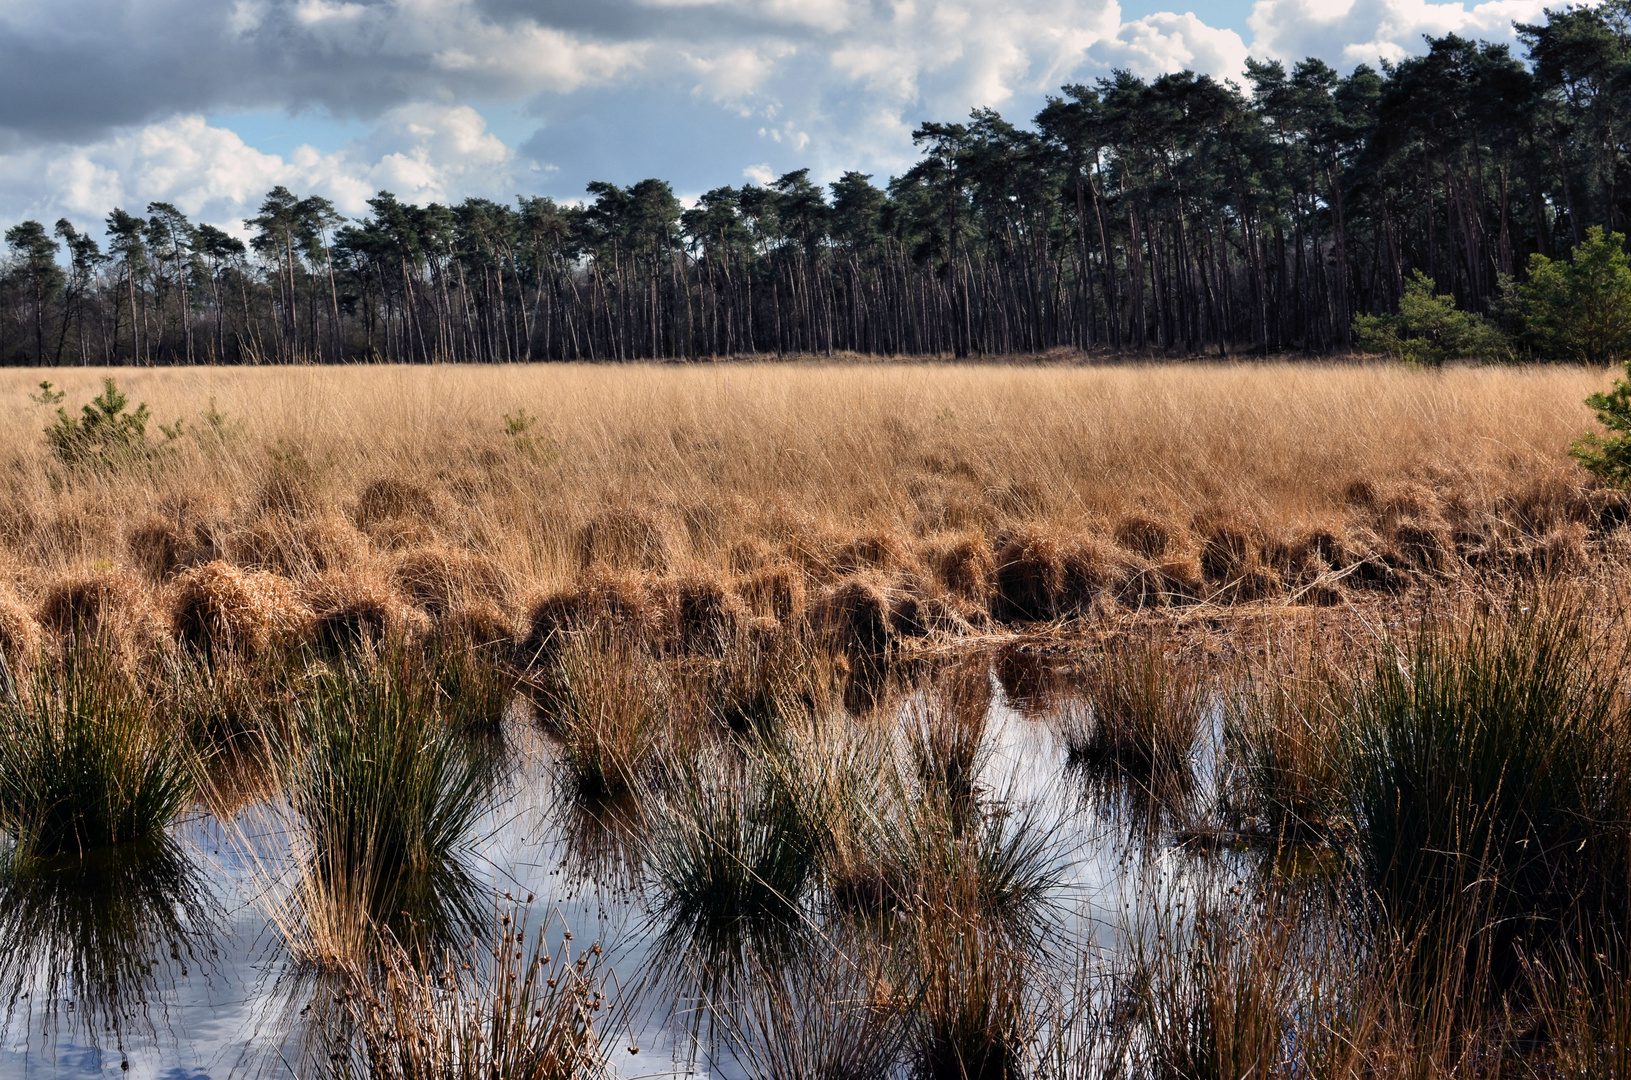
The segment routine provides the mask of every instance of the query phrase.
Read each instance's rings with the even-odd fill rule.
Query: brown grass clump
[[[1114,535],[1117,543],[1149,560],[1158,561],[1166,557],[1176,544],[1178,534],[1171,524],[1159,518],[1142,514],[1136,514],[1123,518],[1118,524]]]
[[[900,537],[892,533],[882,532],[863,535],[836,545],[827,565],[828,572],[841,577],[865,572],[869,570],[891,571],[903,568],[912,562],[911,553]]]
[[[27,607],[7,590],[0,590],[0,654],[14,670],[29,667],[38,654],[41,638],[40,628]]]
[[[1249,600],[1272,594],[1274,579],[1271,572],[1262,562],[1260,545],[1257,538],[1243,526],[1228,517],[1212,513],[1202,513],[1193,524],[1201,542],[1200,567],[1205,579],[1220,595]]]
[[[734,584],[735,590],[754,617],[775,619],[780,624],[790,624],[803,619],[807,602],[804,577],[796,567],[783,564],[764,568],[738,578]]]
[[[359,526],[365,528],[380,522],[395,519],[409,519],[435,523],[439,518],[437,502],[430,490],[423,485],[395,476],[386,475],[373,480],[363,488],[358,497],[353,516]]]
[[[644,645],[603,628],[570,638],[559,649],[539,686],[544,724],[560,741],[560,766],[570,794],[593,801],[615,800],[635,793],[664,750],[676,752],[669,708],[673,692],[667,674]]]
[[[1065,584],[1065,563],[1059,540],[1049,532],[1025,530],[1004,540],[1000,545],[996,557],[995,585],[1000,617],[1021,620],[1045,620],[1057,616]]]
[[[1446,574],[1454,567],[1455,549],[1448,529],[1438,522],[1427,520],[1405,520],[1395,524],[1387,538],[1389,546],[1386,556],[1396,567],[1433,574]]]
[[[85,640],[95,639],[121,650],[144,650],[162,639],[163,619],[151,593],[141,581],[126,571],[116,568],[97,568],[66,575],[50,584],[42,593],[37,610],[38,621],[45,630],[60,637],[72,636]]]
[[[577,548],[581,565],[586,569],[643,571],[661,573],[668,569],[676,555],[672,526],[659,514],[631,508],[616,508],[603,511],[591,519],[577,534]]]
[[[253,504],[257,510],[279,516],[309,515],[319,508],[324,499],[323,482],[325,469],[310,459],[300,443],[280,438],[266,450],[264,470],[260,473]]]
[[[813,606],[814,622],[836,649],[850,656],[869,657],[880,656],[887,650],[893,637],[891,597],[884,583],[872,576],[855,576],[825,590]]]
[[[266,572],[243,570],[216,560],[182,575],[177,581],[171,604],[171,615],[176,634],[182,640],[200,649],[232,651],[250,658],[276,645],[289,643],[301,637],[312,624],[313,612],[302,602],[292,581]]]
[[[991,601],[996,565],[990,546],[982,534],[963,534],[936,540],[929,545],[927,561],[937,581],[948,593],[981,608],[987,608]]]
[[[433,615],[447,610],[463,600],[478,598],[503,600],[503,584],[493,562],[484,556],[439,545],[433,545],[404,551],[392,560],[389,572],[392,583],[402,594]]]
[[[597,627],[617,630],[621,635],[646,641],[660,641],[667,635],[670,612],[647,580],[637,575],[617,574],[597,574],[585,582],[547,595],[533,605],[527,617],[528,630],[522,644],[523,657],[529,661],[545,658],[572,633]]]
[[[1064,710],[1061,729],[1071,763],[1090,768],[1112,766],[1132,776],[1166,781],[1187,777],[1189,756],[1200,733],[1207,690],[1193,664],[1155,636],[1110,642],[1087,678],[1083,688],[1084,701]]]
[[[671,627],[676,647],[687,651],[714,652],[723,649],[727,642],[741,634],[752,616],[749,608],[720,578],[696,575],[679,579],[673,586],[674,613]]]
[[[480,599],[445,609],[434,618],[435,631],[445,638],[477,648],[513,645],[515,629],[510,618],[499,605],[490,600]]]
[[[132,562],[154,582],[163,582],[185,569],[210,561],[216,557],[217,546],[209,523],[197,520],[189,527],[184,527],[169,516],[153,513],[128,532],[126,543]]]
[[[1323,655],[1311,649],[1290,653],[1274,647],[1261,665],[1249,666],[1225,697],[1223,738],[1226,760],[1223,805],[1239,827],[1248,834],[1258,832],[1277,842],[1327,841],[1344,829],[1342,795],[1346,779],[1341,704],[1344,681],[1341,655]]]
[[[226,550],[232,562],[300,579],[350,569],[363,561],[369,541],[338,514],[324,514],[313,517],[288,516],[268,512],[227,537]]]
[[[1020,1075],[1031,1023],[1025,1003],[1027,956],[985,925],[946,917],[913,919],[910,943],[919,996],[907,1052],[913,1076],[928,1080],[993,1080]]]
[[[1096,603],[1105,598],[1124,598],[1130,582],[1136,578],[1137,572],[1127,556],[1114,546],[1096,538],[1088,537],[1071,541],[1062,550],[1060,587],[1053,606],[1058,615],[1085,614],[1091,611]],[[1151,598],[1159,594],[1164,581],[1151,579]]]
[[[340,649],[374,645],[389,640],[399,640],[420,634],[429,629],[430,619],[409,604],[384,581],[367,574],[330,573],[319,578],[302,590],[302,598],[313,612],[312,631],[319,644],[327,648]]]

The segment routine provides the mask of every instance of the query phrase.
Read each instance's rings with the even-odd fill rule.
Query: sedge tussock
[[[39,625],[26,605],[7,590],[0,590],[0,655],[12,670],[28,670],[36,660],[43,636]]]
[[[1262,834],[1273,841],[1290,843],[1339,841],[1350,831],[1342,794],[1346,771],[1344,752],[1346,743],[1338,688],[1342,682],[1336,669],[1315,655],[1294,657],[1289,673],[1274,670],[1281,659],[1272,655],[1262,667],[1245,672],[1239,684],[1225,696],[1223,737],[1226,777],[1223,794],[1224,807],[1243,834]]]
[[[70,649],[59,661],[44,661],[0,690],[0,828],[12,843],[7,858],[19,865],[60,856],[73,856],[126,843],[158,841],[173,818],[192,802],[200,769],[183,731],[156,713],[152,703],[103,649],[87,645]]]
[[[571,635],[560,647],[550,668],[534,682],[545,725],[560,740],[559,759],[568,792],[587,801],[615,800],[639,791],[657,765],[659,753],[667,746],[679,753],[670,706],[674,699],[670,677],[646,648],[622,635],[603,630]]]
[[[46,586],[38,600],[37,615],[39,624],[59,640],[94,641],[130,660],[142,654],[164,639],[164,615],[153,592],[134,574],[113,566],[96,566],[59,575]]]
[[[392,585],[404,596],[416,605],[434,616],[471,603],[495,603],[504,601],[504,585],[493,562],[482,555],[435,544],[404,550],[391,560],[389,575]]]
[[[597,577],[726,575],[791,564],[811,590],[854,577],[924,576],[975,613],[1032,621],[1091,611],[1099,602],[1331,601],[1361,590],[1435,586],[1473,566],[1497,574],[1586,566],[1625,513],[1624,498],[1579,474],[1565,449],[1587,421],[1579,402],[1601,381],[1593,372],[1566,368],[1454,368],[1430,373],[1376,366],[1159,364],[1105,368],[864,364],[789,366],[741,364],[704,371],[650,366],[122,371],[120,383],[159,414],[231,416],[231,439],[177,444],[162,468],[61,472],[27,407],[0,415],[0,439],[16,461],[0,488],[8,545],[36,583],[100,562],[158,582],[217,558],[302,581],[373,565],[398,570],[397,587],[428,609],[488,589],[563,593]],[[505,434],[505,408],[549,400],[547,431],[519,442]],[[70,396],[99,388],[91,374],[51,372]],[[0,381],[20,402],[40,373],[15,371]],[[777,601],[755,614],[784,620],[801,605]],[[480,552],[480,560],[437,562],[440,550]],[[937,415],[958,416],[956,425],[918,422]]]
[[[1164,642],[1154,636],[1114,641],[1106,647],[1085,682],[1083,700],[1066,709],[1060,725],[1071,763],[1091,769],[1111,767],[1146,782],[1186,781],[1207,700],[1206,686],[1190,660],[1170,652]]]
[[[238,654],[250,659],[276,646],[292,645],[305,635],[313,620],[313,613],[300,599],[294,584],[284,577],[262,571],[246,571],[217,560],[181,574],[172,590],[171,619],[177,638],[207,653]]]
[[[405,640],[423,635],[431,625],[427,616],[407,602],[385,581],[366,573],[330,572],[314,580],[302,590],[302,599],[313,611],[312,633],[320,647],[336,652]]]
[[[378,975],[344,995],[351,1044],[331,1052],[321,1074],[336,1080],[487,1080],[595,1080],[613,1075],[606,1060],[622,1021],[598,943],[573,956],[568,931],[552,946],[546,938],[547,926],[530,936],[524,918],[506,912],[498,918],[487,940],[477,939],[489,957],[476,959],[477,974],[468,976],[452,958],[429,976],[403,949],[388,950]]]
[[[474,885],[461,861],[475,839],[472,829],[488,802],[493,762],[484,758],[442,716],[433,675],[410,654],[396,650],[378,658],[352,657],[334,669],[318,672],[297,701],[295,719],[273,734],[270,757],[293,820],[290,834],[296,871],[294,888],[284,907],[272,913],[298,957],[319,969],[349,969],[373,954],[382,933],[432,954],[464,930],[473,914]]]
[[[1511,985],[1519,942],[1528,950],[1600,936],[1621,939],[1630,907],[1626,821],[1631,820],[1631,742],[1623,703],[1624,653],[1596,630],[1578,599],[1565,592],[1520,597],[1513,610],[1485,610],[1460,624],[1436,617],[1384,645],[1344,702],[1351,741],[1346,771],[1357,832],[1357,857],[1362,879],[1387,923],[1405,935],[1448,936],[1438,925],[1472,917],[1490,926],[1478,939],[1478,955],[1495,966],[1494,985]]]

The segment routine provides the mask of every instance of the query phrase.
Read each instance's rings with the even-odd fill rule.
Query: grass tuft
[[[1061,723],[1070,764],[1088,768],[1110,767],[1142,781],[1186,780],[1190,771],[1190,761],[1201,727],[1206,701],[1206,687],[1193,667],[1182,658],[1170,655],[1159,639],[1151,637],[1113,643],[1105,649],[1083,688],[1087,708],[1067,707]]]
[[[301,950],[320,965],[349,962],[369,947],[378,928],[387,929],[400,939],[434,943],[448,938],[472,918],[473,886],[459,859],[473,841],[472,829],[486,807],[492,761],[463,739],[438,711],[434,681],[406,655],[391,655],[376,661],[354,660],[336,670],[319,672],[297,706],[296,724],[273,748],[276,767],[290,806],[299,819],[300,868],[296,899],[304,925],[295,935]]]
[[[707,982],[739,976],[751,956],[787,955],[803,934],[801,905],[817,878],[819,843],[791,792],[757,761],[738,759],[722,751],[677,767],[674,781],[657,802],[650,829],[647,862],[658,892],[653,914],[662,930],[658,953],[691,961],[691,973]]]
[[[149,700],[100,648],[70,648],[59,662],[37,665],[23,684],[0,697],[0,826],[13,842],[12,859],[22,862],[61,855],[75,855],[128,842],[158,840],[171,820],[192,801],[197,785],[197,766],[184,732],[155,713]]]
[[[571,792],[582,798],[600,800],[621,798],[637,791],[656,763],[669,717],[666,707],[672,698],[670,681],[656,659],[641,645],[605,629],[571,635],[557,647],[551,668],[543,678],[535,681],[546,726],[559,737],[562,772]]]
[[[1226,697],[1223,745],[1227,762],[1222,803],[1242,832],[1257,832],[1284,843],[1327,843],[1345,838],[1352,831],[1342,793],[1347,772],[1337,672],[1312,657],[1296,671],[1282,676],[1261,672],[1247,673],[1241,683]]]
[[[1381,653],[1348,702],[1352,735],[1350,789],[1358,831],[1358,871],[1385,919],[1402,933],[1444,937],[1446,921],[1471,919],[1488,930],[1477,934],[1478,963],[1489,966],[1494,986],[1510,985],[1518,957],[1515,950],[1624,934],[1631,905],[1631,766],[1625,710],[1619,695],[1623,670],[1621,656],[1593,633],[1582,609],[1566,599],[1478,615],[1463,627],[1431,620]]]
[[[460,965],[451,960],[430,979],[411,956],[398,950],[388,955],[380,975],[346,996],[347,1011],[357,1037],[347,1052],[334,1052],[324,1073],[335,1080],[588,1080],[611,1076],[604,1042],[621,1020],[606,990],[607,980],[601,969],[602,950],[598,943],[574,957],[565,931],[552,951],[543,930],[530,940],[524,918],[501,914],[485,947],[492,959]],[[476,966],[474,977],[460,968]]]

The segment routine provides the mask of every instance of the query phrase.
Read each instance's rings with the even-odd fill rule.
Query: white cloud
[[[1094,48],[1092,55],[1115,67],[1123,67],[1145,78],[1188,69],[1221,78],[1238,77],[1244,69],[1248,51],[1239,34],[1232,30],[1210,27],[1194,14],[1157,13],[1123,24],[1113,38],[1106,40]]]
[[[1468,7],[1462,3],[1433,3],[1426,0],[1257,0],[1249,24],[1254,33],[1253,55],[1293,61],[1314,55],[1341,66],[1399,60],[1423,50],[1422,35],[1441,36],[1449,33],[1500,42],[1515,41],[1512,22],[1544,21],[1544,8],[1557,0],[1494,0]]]
[[[992,107],[1021,122],[1064,82],[1089,81],[1121,66],[1145,76],[1186,68],[1226,78],[1240,75],[1246,55],[1294,60],[1314,54],[1342,67],[1421,52],[1423,33],[1511,40],[1511,21],[1538,19],[1547,0],[1257,0],[1245,34],[1209,23],[1207,13],[1157,13],[1126,21],[1114,0],[0,0],[0,222],[63,213],[81,218],[164,198],[207,220],[230,223],[275,182],[328,195],[352,213],[380,186],[413,200],[513,194],[545,183],[561,195],[595,175],[666,175],[698,190],[745,175],[758,181],[807,164],[819,180],[853,168],[884,177],[916,160],[909,134],[923,119],[958,120],[975,107]],[[306,111],[366,126],[368,134],[338,149],[263,152],[201,114],[254,110],[302,115]],[[535,111],[549,135],[526,145],[569,166],[523,161],[485,123],[477,107],[511,109],[504,137],[527,140],[516,124]],[[646,133],[646,146],[625,134],[624,125]],[[638,129],[642,111],[661,117]]]
[[[794,47],[785,43],[770,43],[764,46],[735,48],[710,56],[686,55],[699,79],[692,91],[720,103],[739,102],[760,90],[774,73],[777,62],[794,53]]]
[[[300,194],[319,194],[332,198],[343,214],[365,213],[367,199],[383,187],[412,202],[451,200],[470,193],[509,195],[515,166],[513,151],[488,131],[480,114],[468,106],[418,103],[390,110],[369,135],[328,154],[304,145],[286,156],[256,151],[230,130],[209,125],[200,115],[182,116],[79,146],[40,146],[23,153],[0,156],[0,205],[7,219],[68,217],[83,225],[94,224],[116,205],[138,212],[150,201],[170,201],[190,216],[236,231],[270,188],[281,183]]]

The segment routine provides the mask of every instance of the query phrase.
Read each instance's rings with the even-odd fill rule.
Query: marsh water
[[[172,827],[167,845],[91,863],[52,867],[5,885],[0,901],[1,990],[13,999],[0,1050],[0,1076],[254,1077],[300,1075],[314,1004],[326,991],[291,959],[274,898],[288,886],[288,845],[265,797],[249,796],[220,818],[198,808]],[[735,1076],[753,1072],[750,1055],[718,1038],[712,1010],[730,1009],[726,996],[687,984],[668,949],[654,881],[643,865],[640,836],[588,813],[561,794],[554,746],[519,699],[506,718],[489,806],[474,833],[447,905],[452,934],[476,946],[502,912],[522,911],[529,929],[555,941],[570,932],[575,952],[600,943],[616,1017],[611,1062],[622,1077],[680,1074]],[[1240,890],[1252,871],[1251,857],[1226,845],[1201,848],[1179,834],[1161,808],[1127,790],[1094,789],[1070,769],[1054,717],[1070,694],[1069,673],[1054,673],[1058,692],[1035,697],[1023,679],[993,667],[979,798],[1032,816],[1041,826],[1053,875],[1039,939],[1056,953],[1109,949],[1182,917],[1186,889]],[[1219,737],[1204,730],[1193,764],[1203,790]]]

